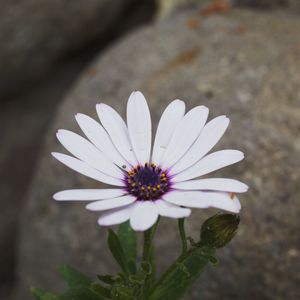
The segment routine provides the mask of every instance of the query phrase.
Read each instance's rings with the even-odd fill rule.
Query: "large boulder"
[[[280,12],[270,14],[236,10],[225,16],[215,15],[206,18],[197,26],[190,27],[187,22],[195,14],[195,10],[188,10],[137,32],[117,44],[92,64],[66,98],[58,113],[51,129],[45,133],[46,141],[29,194],[21,225],[19,253],[19,272],[18,299],[29,300],[28,286],[33,285],[56,291],[62,288],[61,281],[54,268],[60,263],[67,263],[91,274],[114,272],[116,267],[106,247],[106,230],[96,224],[97,214],[87,212],[81,204],[59,203],[52,200],[52,194],[59,190],[70,188],[97,187],[103,186],[68,169],[50,157],[50,151],[61,150],[55,137],[55,131],[61,127],[80,132],[74,120],[74,113],[81,112],[96,117],[95,104],[101,101],[112,105],[124,115],[127,97],[132,90],[142,90],[148,99],[155,125],[166,103],[175,98],[185,99],[189,108],[202,103],[210,108],[210,118],[220,114],[229,115],[232,125],[218,147],[242,149],[246,154],[245,162],[215,173],[220,176],[239,178],[250,185],[250,191],[241,197],[242,206],[240,231],[233,242],[224,250],[219,251],[220,265],[216,268],[210,268],[185,299],[298,299],[300,295],[299,284],[299,271],[296,265],[299,261],[299,217],[300,143],[299,137],[300,53],[300,19]],[[178,252],[178,235],[175,221],[162,219],[156,241],[160,272]],[[214,214],[214,210],[195,210],[188,221],[188,230],[191,235],[198,237],[200,224],[207,216]]]
[[[0,20],[0,73],[0,95],[10,95],[17,92],[23,87],[33,84],[35,79],[43,77],[67,55],[71,52],[75,52],[91,44],[102,44],[111,38],[128,22],[127,18],[132,16],[133,9],[128,10],[134,3],[137,9],[143,1],[137,3],[133,0],[75,0],[71,1],[65,0],[12,0],[8,1],[1,1]],[[126,17],[124,13],[126,9]]]

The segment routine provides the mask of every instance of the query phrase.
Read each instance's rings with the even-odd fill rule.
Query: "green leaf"
[[[128,287],[129,286],[125,286],[119,285],[121,286],[115,286],[113,290],[112,289],[111,299],[114,300],[136,300],[138,299],[133,296],[133,292],[132,288]]]
[[[45,292],[40,289],[32,287],[31,288],[30,290],[32,294],[37,300],[58,300],[60,299],[56,296],[52,294]]]
[[[107,288],[100,285],[101,284],[93,283],[91,287],[91,290],[96,293],[99,294],[99,295],[109,299],[110,297],[111,293],[110,289]]]
[[[97,275],[98,279],[104,283],[111,285],[114,284],[114,283],[116,279],[114,276],[108,275]]]
[[[137,238],[136,233],[131,227],[128,221],[124,223],[122,223],[119,227],[118,234],[119,240],[122,246],[126,259],[129,271],[133,274],[136,273],[136,267],[137,247]]]
[[[81,286],[81,287],[74,288],[69,290],[63,294],[59,297],[59,300],[103,300],[107,299],[103,297],[90,289],[86,287]]]
[[[59,271],[60,273],[67,282],[69,287],[72,288],[76,288],[82,286],[88,287],[92,284],[92,280],[90,278],[71,267],[66,265],[62,265],[60,266],[59,267]]]
[[[113,230],[109,229],[108,238],[108,245],[111,252],[113,256],[121,268],[124,273],[128,275],[129,274],[126,256],[125,255],[122,246],[118,237]]]
[[[184,257],[180,257],[176,262],[171,265],[169,269],[165,272],[159,280],[157,284],[154,286],[150,295],[149,300],[155,300],[159,299],[170,300],[176,300],[181,299],[188,289],[195,281],[200,275],[210,261],[213,255],[215,250],[212,248],[203,247],[205,248],[199,248],[193,249],[188,251]]]

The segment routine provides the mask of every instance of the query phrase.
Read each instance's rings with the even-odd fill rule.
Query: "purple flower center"
[[[147,163],[143,166],[139,165],[127,173],[125,177],[125,182],[129,193],[137,197],[137,200],[146,201],[150,200],[151,201],[159,199],[162,195],[168,191],[170,187],[170,181],[167,172],[158,167],[154,164],[149,164]]]

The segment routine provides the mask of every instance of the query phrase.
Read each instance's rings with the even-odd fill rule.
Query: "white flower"
[[[98,104],[96,108],[101,124],[84,114],[77,114],[76,119],[80,127],[88,139],[70,131],[60,129],[57,133],[57,138],[61,143],[73,156],[57,153],[52,153],[55,158],[70,168],[84,175],[104,183],[118,187],[111,189],[83,189],[67,190],[59,192],[54,195],[54,200],[74,200],[93,201],[86,206],[87,210],[98,211],[106,211],[98,220],[99,224],[105,226],[119,224],[128,220],[134,230],[141,231],[149,229],[156,221],[159,215],[172,218],[181,218],[188,217],[191,212],[190,208],[204,208],[213,207],[235,213],[239,212],[241,207],[236,193],[247,192],[248,186],[234,179],[216,178],[194,179],[242,160],[244,156],[242,152],[235,150],[222,150],[207,154],[221,138],[229,124],[229,119],[225,116],[219,116],[206,123],[208,115],[208,108],[204,106],[198,106],[185,113],[185,103],[180,100],[175,100],[169,104],[163,113],[159,122],[151,154],[151,141],[152,129],[150,113],[146,100],[141,92],[133,92],[129,98],[127,106],[127,125],[116,111],[106,104]]]

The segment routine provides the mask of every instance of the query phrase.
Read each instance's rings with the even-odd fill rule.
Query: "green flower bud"
[[[240,219],[238,215],[226,214],[217,214],[206,220],[202,225],[200,237],[201,237],[201,244],[211,247],[219,248],[223,247],[230,242],[237,232],[238,227]]]

